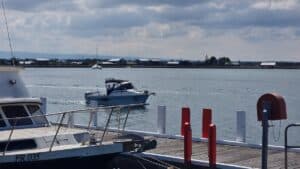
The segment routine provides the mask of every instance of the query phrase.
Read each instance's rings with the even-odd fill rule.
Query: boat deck
[[[12,139],[27,139],[39,137],[44,136],[54,136],[56,132],[57,128],[57,126],[50,126],[52,127],[47,127],[31,128],[19,129],[15,129],[12,134]],[[61,128],[61,129],[58,135],[71,134],[73,134],[86,132],[88,131],[80,129],[72,128]],[[10,128],[9,130],[6,130],[0,131],[0,141],[7,141],[11,132]]]
[[[261,168],[261,149],[245,147],[225,145],[217,144],[217,163],[221,163],[238,165],[247,167],[256,168]],[[157,138],[157,148],[146,152],[167,155],[182,157],[184,156],[183,140],[162,138]],[[284,151],[280,150],[269,150],[268,155],[268,168],[273,168],[275,169],[284,168]],[[192,159],[203,160],[208,161],[208,154],[207,143],[201,142],[193,142],[192,149]],[[300,153],[292,152],[288,152],[288,169],[296,168],[300,168]]]

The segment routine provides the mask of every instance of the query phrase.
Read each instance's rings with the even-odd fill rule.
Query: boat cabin
[[[43,116],[43,112],[41,110],[41,103],[40,99],[34,98],[9,98],[5,99],[0,99],[0,130],[5,130],[15,128],[25,128],[42,127],[49,126],[49,123],[45,116]]]
[[[134,89],[134,87],[132,83],[128,81],[124,80],[116,79],[106,79],[105,83],[107,92],[107,96],[108,95],[113,91],[123,91],[127,90]]]
[[[77,145],[86,141],[90,138],[87,131],[71,129],[69,130],[64,130],[58,133],[56,127],[51,125],[46,116],[46,112],[42,112],[42,103],[40,98],[34,98],[30,97],[26,87],[19,75],[21,68],[11,67],[0,67],[0,86],[1,84],[0,93],[0,153],[7,154],[14,153],[31,150],[40,150],[45,149],[48,151],[49,147],[62,147],[65,145]]]

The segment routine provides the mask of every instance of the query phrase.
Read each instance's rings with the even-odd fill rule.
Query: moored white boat
[[[90,126],[90,122],[87,126],[87,130],[77,128],[67,127],[63,122],[77,113],[84,113],[91,116],[99,111],[99,107],[82,110],[75,110],[67,112],[62,112],[49,114],[45,114],[41,109],[42,105],[40,98],[34,98],[30,97],[26,88],[19,74],[20,69],[13,67],[0,67],[0,156],[0,169],[23,168],[29,168],[33,169],[38,168],[70,168],[77,169],[86,168],[86,166],[100,165],[103,169],[107,163],[117,154],[128,151],[134,151],[136,147],[134,145],[141,143],[136,143],[132,140],[126,140],[126,147],[121,140],[105,139],[107,125],[106,124],[105,130],[98,133],[91,133]],[[47,120],[49,116],[57,116],[59,120],[56,125]],[[105,123],[109,124],[109,120]],[[131,147],[127,145],[132,145]]]

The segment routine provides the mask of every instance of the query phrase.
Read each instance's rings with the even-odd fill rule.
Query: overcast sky
[[[218,57],[225,56],[229,57],[233,60],[295,60],[300,61],[300,0],[208,0],[90,0],[4,0],[6,7],[6,12],[14,50],[19,51],[55,53],[80,53],[95,54],[98,47],[98,54],[125,56],[137,56],[148,58],[199,59],[203,60],[206,54],[210,56],[214,55]],[[0,50],[9,50],[3,15],[1,10],[1,17]]]

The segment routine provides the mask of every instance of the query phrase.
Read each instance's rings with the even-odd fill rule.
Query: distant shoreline
[[[215,66],[211,65],[205,66],[183,66],[179,65],[165,66],[167,65],[161,66],[155,66],[151,65],[147,66],[143,65],[101,65],[103,69],[104,68],[165,68],[174,69],[172,68],[181,69],[300,69],[300,66],[276,66],[272,67],[254,66]],[[26,68],[91,68],[91,66],[87,65],[18,65]]]
[[[224,57],[217,58],[213,56],[203,61],[199,60],[192,61],[190,60],[175,60],[143,59],[130,60],[122,59],[111,59],[107,60],[89,59],[71,59],[67,60],[61,59],[50,59],[46,58],[30,59],[19,59],[15,58],[7,59],[0,59],[0,65],[8,66],[11,65],[17,65],[22,67],[35,68],[88,68],[94,66],[105,68],[128,68],[126,67],[135,68],[167,68],[190,69],[300,69],[300,62],[274,61],[232,61],[228,58]]]

